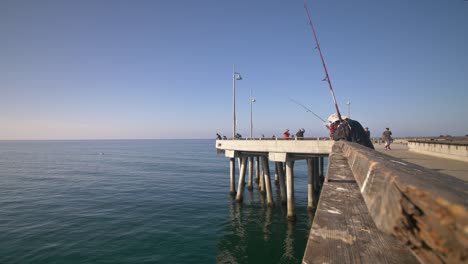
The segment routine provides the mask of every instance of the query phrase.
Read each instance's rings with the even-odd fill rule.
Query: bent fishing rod
[[[315,40],[316,46],[319,52],[324,70],[325,72],[325,80],[328,82],[331,93],[334,103],[337,113],[337,114],[340,121],[341,123],[342,119],[337,102],[335,96],[332,86],[331,82],[326,66],[320,47],[312,21],[307,7],[306,0],[304,0],[304,7],[306,11],[311,29]]]
[[[325,123],[329,123],[328,122],[319,116],[311,110],[304,105],[295,100],[291,98],[289,98],[290,100],[291,101],[304,108],[306,111],[311,113],[319,119]]]

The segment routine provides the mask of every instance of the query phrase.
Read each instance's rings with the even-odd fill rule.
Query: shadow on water
[[[221,235],[217,244],[216,263],[301,263],[316,209],[316,203],[319,198],[316,194],[314,198],[315,206],[311,211],[307,207],[307,192],[305,186],[307,186],[307,167],[305,161],[296,163],[295,170],[295,208],[297,219],[294,223],[287,220],[287,206],[281,203],[279,186],[273,183],[273,196],[275,204],[273,208],[267,206],[265,194],[260,193],[258,189],[258,183],[254,185],[254,191],[245,191],[243,204],[236,202],[234,198],[225,202],[229,209],[229,220],[224,223]],[[272,173],[272,184],[274,178]]]

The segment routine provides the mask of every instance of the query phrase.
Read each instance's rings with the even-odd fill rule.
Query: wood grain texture
[[[468,263],[468,214],[467,209],[468,193],[468,183],[454,177],[431,170],[422,167],[360,146],[349,142],[339,142],[332,148],[336,151],[341,148],[353,173],[368,209],[377,227],[388,234],[392,234],[406,244],[423,263]]]
[[[401,242],[377,229],[371,217],[352,173],[349,167],[347,159],[340,153],[334,152],[329,158],[327,178],[323,186],[322,192],[314,219],[304,257],[302,263],[418,263],[417,259]]]

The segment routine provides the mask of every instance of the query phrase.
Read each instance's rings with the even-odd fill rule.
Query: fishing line
[[[328,122],[319,116],[311,110],[304,105],[295,100],[291,98],[289,98],[291,101],[304,108],[306,111],[311,113],[319,119],[325,123],[329,123]]]
[[[342,121],[342,118],[339,109],[334,92],[332,86],[331,82],[326,66],[320,47],[312,21],[307,7],[306,0],[304,0],[304,7],[306,11],[311,29],[315,40],[316,46],[319,52],[324,70],[325,72],[325,80],[328,82],[331,93],[334,103],[337,113],[339,120]]]

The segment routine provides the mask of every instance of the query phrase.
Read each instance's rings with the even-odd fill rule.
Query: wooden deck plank
[[[330,156],[328,169],[327,180],[324,184],[316,213],[303,260],[303,263],[419,263],[412,253],[398,240],[378,230],[371,217],[357,185],[345,157],[341,154],[334,153]]]

